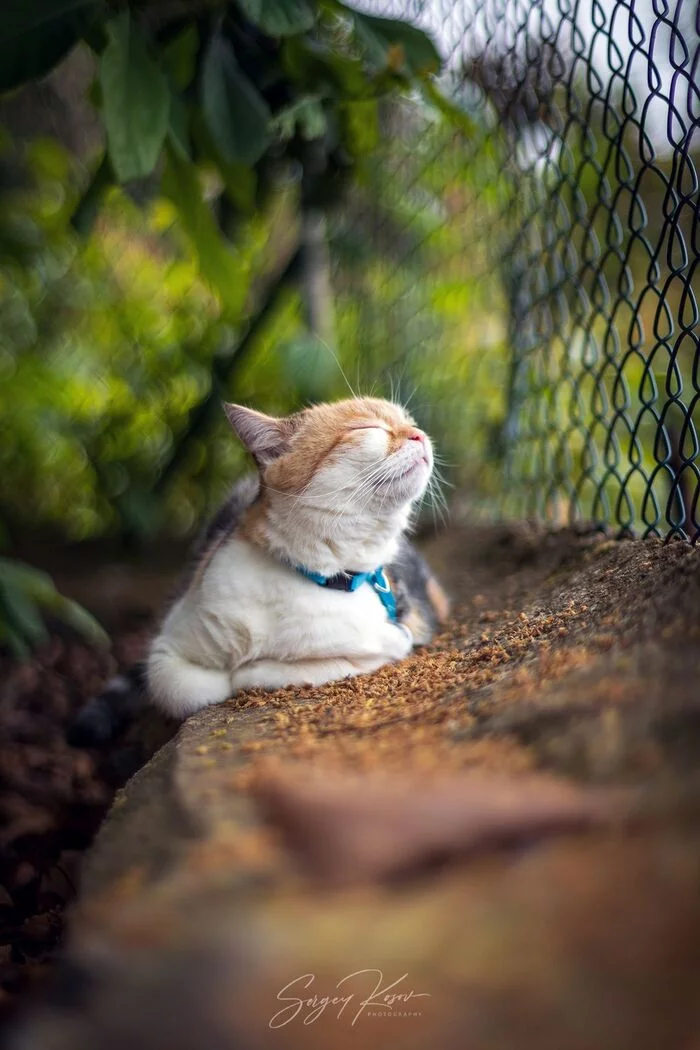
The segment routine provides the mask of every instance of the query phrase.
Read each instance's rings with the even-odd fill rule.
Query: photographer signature
[[[338,1020],[348,1008],[347,1015],[355,1011],[351,1023],[352,1027],[366,1011],[394,1011],[398,1005],[404,1006],[415,999],[430,997],[430,993],[419,993],[412,989],[396,990],[407,979],[408,973],[385,985],[383,972],[378,969],[368,968],[355,971],[342,978],[335,987],[334,995],[305,994],[311,990],[316,978],[316,974],[308,973],[292,980],[278,992],[276,999],[287,1004],[274,1014],[269,1022],[269,1028],[281,1028],[301,1016],[302,1024],[311,1025],[327,1011],[338,1007],[337,1016]],[[355,991],[348,991],[354,985]]]

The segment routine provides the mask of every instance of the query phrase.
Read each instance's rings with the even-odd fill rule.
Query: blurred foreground
[[[696,987],[700,973],[700,813],[697,672],[700,638],[694,615],[700,595],[699,554],[685,543],[617,542],[595,533],[550,535],[523,526],[516,529],[452,531],[428,550],[434,567],[451,578],[457,604],[453,621],[436,643],[400,665],[319,689],[245,695],[192,717],[118,796],[84,867],[81,894],[52,1003],[18,1032],[14,1045],[22,1050],[231,1047],[384,1045],[574,1050],[694,1046],[700,1032]],[[370,970],[412,997],[356,1011],[375,986],[356,974]],[[340,1003],[306,1002],[314,996],[352,996],[339,1018]]]

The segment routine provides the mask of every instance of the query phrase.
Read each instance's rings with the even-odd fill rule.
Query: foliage
[[[202,271],[231,316],[232,248],[213,224],[204,197],[202,171],[217,173],[217,194],[225,199],[227,216],[249,217],[263,209],[281,169],[292,160],[303,167],[305,203],[329,201],[366,151],[362,138],[352,132],[358,112],[367,120],[379,99],[439,70],[441,59],[427,35],[402,22],[365,16],[337,0],[213,0],[176,6],[174,15],[158,2],[113,6],[100,0],[12,0],[0,10],[0,46],[14,56],[0,84],[5,91],[49,71],[70,46],[81,42],[95,53],[99,69],[92,96],[100,110],[106,132],[106,154],[96,162],[93,178],[76,210],[75,221],[84,233],[110,183],[152,178],[174,203],[199,256]]]
[[[161,196],[139,209],[121,190],[108,190],[98,224],[83,245],[66,227],[78,193],[72,162],[56,145],[45,140],[29,150],[33,189],[0,196],[0,232],[21,227],[25,242],[7,249],[0,279],[0,315],[7,335],[1,356],[0,410],[6,422],[6,439],[0,446],[0,506],[11,534],[49,524],[76,540],[102,534],[189,534],[210,511],[243,463],[222,422],[188,441],[179,465],[163,490],[158,481],[188,430],[188,422],[235,357],[256,297],[253,286],[284,249],[284,236],[294,225],[295,189],[237,227],[235,252],[228,253],[227,301],[222,306],[188,232],[191,225],[220,239],[211,205],[187,192],[189,165],[175,168],[183,184],[179,211],[172,202],[178,186],[166,167]],[[477,461],[482,472],[479,491],[493,491],[493,472],[484,471],[483,440],[502,418],[504,336],[481,282],[487,263],[477,244],[466,257],[463,248],[470,227],[459,194],[476,194],[466,143],[426,109],[411,134],[390,137],[376,129],[386,147],[364,166],[350,199],[333,220],[332,252],[341,265],[335,279],[338,352],[352,386],[408,399],[449,460],[462,464],[462,478],[474,486]],[[296,292],[288,290],[255,341],[254,352],[224,385],[223,393],[284,413],[310,400],[343,395],[348,389],[332,349],[303,333]],[[382,238],[361,230],[362,213],[374,209],[371,225],[404,232]],[[489,289],[498,297],[498,276],[491,275]],[[479,393],[464,404],[465,386]],[[392,166],[402,175],[386,179]]]
[[[25,528],[54,524],[74,539],[116,530],[128,535],[191,531],[235,468],[233,443],[201,426],[236,374],[239,396],[261,380],[265,391],[250,389],[250,396],[284,412],[306,395],[329,393],[339,372],[323,366],[318,347],[300,332],[295,298],[285,279],[298,245],[296,208],[325,206],[337,196],[374,142],[357,128],[375,123],[378,100],[438,70],[437,49],[423,33],[399,22],[365,16],[336,0],[194,0],[171,6],[155,2],[113,3],[101,0],[8,0],[0,8],[0,94],[47,75],[78,43],[94,55],[96,75],[89,97],[100,113],[106,141],[86,183],[77,164],[54,143],[41,141],[18,153],[32,180],[0,195],[0,323],[5,333],[0,353],[0,408],[4,432],[0,452],[0,496],[7,539]],[[6,559],[0,578],[0,639],[19,653],[42,637],[41,606],[77,622],[81,613],[55,593],[46,579]],[[140,216],[119,185],[146,204]],[[16,143],[1,143],[13,164],[18,158]],[[271,276],[269,293],[259,290],[260,274]],[[285,187],[295,183],[296,203],[289,204]],[[281,256],[291,260],[275,279]],[[258,333],[255,311],[267,320]],[[81,248],[74,233],[90,239]]]
[[[607,214],[595,201],[619,194],[605,135],[580,137],[575,124],[560,160],[527,172],[513,168],[513,127],[499,125],[499,77],[486,77],[488,97],[468,85],[453,93],[424,75],[438,63],[432,42],[412,26],[363,14],[329,0],[216,0],[210,5],[178,4],[178,18],[164,19],[161,4],[49,6],[57,19],[90,9],[90,29],[76,29],[97,55],[98,69],[93,95],[107,130],[107,150],[82,198],[73,190],[59,211],[84,232],[102,204],[101,218],[84,250],[49,223],[50,251],[38,250],[0,290],[0,304],[13,337],[4,350],[9,441],[0,460],[0,501],[23,527],[15,493],[22,489],[37,518],[79,537],[111,532],[189,532],[207,512],[240,463],[223,427],[190,435],[190,418],[221,391],[282,411],[344,390],[333,352],[303,331],[295,294],[287,288],[254,343],[254,354],[236,365],[237,351],[256,306],[255,283],[294,247],[298,206],[328,205],[346,190],[332,223],[338,353],[352,385],[418,401],[417,410],[477,503],[495,496],[507,432],[526,401],[534,410],[517,425],[551,428],[555,482],[585,456],[595,394],[590,370],[579,383],[575,427],[569,427],[566,448],[558,446],[573,412],[564,383],[576,354],[609,338],[597,318],[581,344],[584,315],[548,344],[546,372],[521,370],[514,385],[507,352],[523,335],[513,329],[518,289],[536,273],[516,274],[509,260],[523,256],[522,216],[534,210],[528,233],[536,246],[558,214],[541,205],[549,200],[593,215],[597,242],[605,242]],[[114,184],[119,178],[147,195],[141,215]],[[187,445],[165,490],[154,492],[180,443]],[[643,363],[634,357],[625,365],[631,389],[639,388]],[[602,260],[610,286],[617,280],[615,254]],[[395,93],[412,94],[410,107],[388,105]],[[20,20],[17,40],[42,28]],[[518,463],[527,460],[529,444],[510,448]],[[288,205],[272,217],[283,184]],[[576,314],[574,285],[563,290]],[[564,170],[580,172],[574,190]],[[536,463],[517,467],[526,479]],[[22,214],[14,199],[13,222]]]
[[[29,153],[34,188],[0,196],[0,325],[5,336],[0,351],[0,414],[4,436],[0,444],[0,504],[9,533],[53,525],[75,540],[106,532],[152,532],[165,518],[168,532],[178,534],[191,530],[237,466],[232,442],[212,440],[212,448],[223,446],[221,455],[205,456],[193,447],[181,476],[174,480],[157,520],[145,520],[146,499],[192,410],[210,390],[213,364],[226,358],[236,344],[238,329],[222,321],[220,305],[198,275],[198,262],[178,224],[174,206],[163,198],[140,210],[123,193],[111,191],[101,221],[86,245],[67,229],[65,219],[76,199],[65,188],[70,178],[70,159],[54,143],[35,143]],[[272,215],[250,220],[239,235],[230,302],[235,294],[242,324],[251,272],[263,268]]]
[[[16,657],[25,658],[32,647],[47,640],[48,634],[41,613],[53,615],[96,644],[105,645],[108,638],[98,623],[81,607],[59,593],[48,575],[18,561],[0,558],[0,645],[6,645]]]

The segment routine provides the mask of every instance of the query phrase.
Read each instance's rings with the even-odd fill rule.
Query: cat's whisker
[[[412,392],[411,391],[409,395],[407,401],[405,401],[404,406],[406,411],[413,410],[412,404],[417,393],[418,388],[414,384]]]
[[[320,498],[330,498],[346,488],[351,500],[356,493],[356,488],[347,486],[342,486],[336,489],[317,494],[314,498],[314,503]],[[295,503],[290,510],[291,514],[296,504],[309,489],[314,481],[313,476],[295,499]],[[371,480],[372,476],[376,470],[381,468],[374,467],[368,468],[369,476],[367,476],[363,473],[360,474],[358,479],[361,483],[366,480]]]
[[[452,469],[459,465],[455,461],[451,461],[447,460],[439,456],[434,458],[434,461],[436,465],[436,468],[440,467],[444,467],[448,469]]]
[[[428,486],[422,496],[416,508],[416,516],[417,518],[426,504],[430,507],[430,510],[434,528],[438,528],[438,518],[439,516],[441,526],[445,524],[447,519],[447,507],[443,504],[441,499],[435,499],[436,492]]]
[[[428,490],[435,493],[440,499],[446,503],[446,499],[444,495],[443,486],[454,487],[451,483],[446,481],[444,477],[440,474],[439,470],[435,470],[429,480]]]
[[[398,407],[404,407],[399,404],[398,394],[398,390],[395,385],[393,373],[389,373],[390,401]],[[399,390],[400,388],[400,379],[399,381]]]
[[[397,399],[392,393],[392,401],[396,401],[405,412],[408,412],[412,401],[417,392],[417,388],[414,384],[412,392],[409,395],[407,401],[403,397],[404,381],[409,361],[405,360],[398,381],[398,388],[397,392],[399,396]]]
[[[369,475],[362,479],[361,484],[349,492],[348,499],[338,508],[334,508],[333,519],[334,524],[343,515],[346,509],[350,504],[354,505],[355,511],[365,509],[374,490],[374,483],[381,478],[385,465],[381,464],[380,466],[373,469]],[[357,504],[361,504],[358,509]]]
[[[437,519],[439,516],[441,525],[445,525],[449,515],[449,508],[446,498],[437,486],[434,488],[429,488],[428,491],[431,501],[431,506],[434,523],[437,527]]]
[[[299,503],[304,501],[304,497],[308,492],[315,480],[313,475],[305,486],[301,489],[299,493],[291,493],[276,488],[265,482],[265,488],[269,491],[280,495],[293,501],[290,511],[291,513]],[[316,502],[318,497],[315,497],[313,501],[308,501],[308,505],[312,506]],[[335,493],[332,491],[329,493],[322,493],[323,496],[329,495],[331,496]],[[340,491],[344,486],[334,491]]]
[[[386,480],[391,476],[388,470],[386,461],[375,466],[368,474],[360,476],[360,485],[351,492],[348,499],[342,507],[341,510],[336,512],[335,517],[337,518],[342,515],[346,506],[351,502],[358,502],[362,500],[362,510],[366,507],[370,498],[376,490],[376,483]]]
[[[343,490],[347,491],[347,499],[341,504],[340,508],[334,508],[331,519],[331,524],[335,524],[344,514],[347,508],[353,504],[354,514],[360,510],[364,510],[373,491],[374,483],[381,474],[385,467],[383,463],[368,469],[365,473],[360,474],[359,479],[360,484],[350,487],[344,486],[338,489],[320,493],[315,498],[329,499],[336,495]]]
[[[448,504],[442,493],[436,488],[428,491],[432,506],[439,508],[442,513],[447,514],[449,509]]]
[[[334,490],[330,490],[323,493],[323,497],[333,496],[338,492],[347,489],[351,496],[355,495],[371,482],[384,469],[384,463],[367,468],[366,472],[361,472],[355,482],[352,486],[346,485]],[[359,487],[356,483],[359,482]]]
[[[435,470],[431,481],[442,490],[444,488],[455,489],[455,484],[442,476],[439,470]]]
[[[359,362],[359,358],[356,362],[356,366],[355,370],[356,374],[356,380],[355,385],[357,389],[360,389],[361,385],[360,360]],[[372,396],[371,391],[368,396]]]
[[[338,356],[327,341],[317,336],[318,341],[324,346],[335,362],[342,377],[347,386],[350,393],[354,399],[359,399],[360,395],[353,389],[345,372],[341,364]]]

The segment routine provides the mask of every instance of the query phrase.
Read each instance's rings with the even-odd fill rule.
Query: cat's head
[[[351,514],[360,509],[390,512],[409,504],[424,492],[433,469],[433,457],[430,439],[414,422],[404,409],[394,403],[374,398],[358,398],[314,406],[288,417],[275,418],[238,405],[224,405],[226,414],[234,430],[256,461],[263,485],[272,494],[295,497],[304,504],[334,513],[346,510]]]

